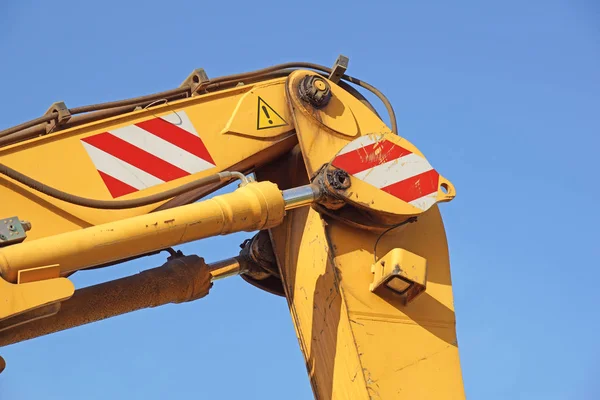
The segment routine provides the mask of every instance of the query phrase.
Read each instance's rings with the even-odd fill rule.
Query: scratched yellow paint
[[[257,96],[263,95],[274,109],[287,110],[284,89],[285,77],[258,84],[243,86],[223,91],[194,97],[102,120],[19,143],[0,149],[0,162],[43,183],[72,194],[95,199],[113,200],[81,142],[82,138],[167,114],[174,111],[185,111],[216,163],[216,167],[124,196],[118,199],[132,199],[164,191],[226,169],[255,157],[257,165],[266,161],[267,156],[260,156],[269,148],[281,145],[286,137],[291,137],[290,146],[294,140],[291,124],[273,129],[256,130],[258,105]],[[160,203],[128,210],[101,210],[73,205],[42,194],[0,175],[0,195],[3,200],[3,212],[6,217],[15,215],[32,223],[33,228],[28,234],[29,240],[147,213],[160,205]],[[254,97],[253,101],[239,103],[249,92]],[[224,129],[232,124],[240,132]],[[249,131],[254,135],[243,135]]]
[[[388,233],[379,242],[377,252],[381,256],[396,247],[405,249],[427,259],[427,291],[405,307],[395,295],[379,296],[368,290],[373,278],[371,267],[374,261],[374,245],[380,233],[352,227],[329,217],[322,218],[315,210],[296,210],[290,214],[283,225],[272,229],[271,234],[284,282],[289,305],[316,397],[322,399],[465,399],[455,329],[455,319],[447,242],[441,217],[437,204],[419,217],[418,221]],[[326,119],[306,111],[293,94],[288,95],[308,175],[312,175],[352,138],[339,132],[344,126],[327,127],[322,124]],[[358,125],[360,133],[389,131],[371,111],[356,99],[343,97],[344,110],[350,110],[356,120],[350,124],[349,133]],[[293,87],[294,74],[289,83],[289,93]]]

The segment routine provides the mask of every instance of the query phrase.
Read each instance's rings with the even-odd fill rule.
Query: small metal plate
[[[394,215],[417,215],[426,211],[436,203],[450,201],[455,197],[455,191],[453,185],[436,171],[418,149],[408,141],[392,133],[364,135],[346,145],[334,158],[329,167],[345,171],[349,175],[350,183],[345,189],[336,192],[348,202],[362,208]]]
[[[0,247],[5,246],[11,244],[22,242],[26,237],[26,233],[22,224],[17,216],[1,219],[0,222]]]

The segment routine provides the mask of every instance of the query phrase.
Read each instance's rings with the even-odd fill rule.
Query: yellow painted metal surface
[[[364,282],[370,278],[369,270],[358,267],[372,260],[371,246],[377,235],[359,236],[355,229],[337,224],[330,225],[330,234],[338,256],[336,260],[342,276],[342,287],[347,294],[346,298],[351,317],[356,340],[361,345],[361,362],[378,384],[372,386],[373,390],[386,395],[381,398],[416,398],[459,399],[464,397],[455,329],[455,321],[449,260],[446,238],[438,208],[434,207],[422,216],[419,221],[384,236],[379,243],[378,250],[384,254],[392,248],[400,247],[426,258],[428,265],[428,283],[426,292],[404,307],[395,296],[382,297],[366,291]]]
[[[33,227],[25,242],[0,249],[0,319],[60,301],[72,295],[72,284],[64,278],[53,278],[57,268],[43,269],[55,263],[63,276],[78,269],[107,263],[202,238],[244,230],[270,229],[272,242],[294,324],[316,398],[321,399],[464,399],[464,394],[458,352],[448,250],[441,216],[437,204],[423,212],[398,206],[397,200],[366,183],[352,180],[345,200],[376,213],[419,216],[416,222],[382,233],[381,227],[370,230],[352,226],[335,217],[336,209],[327,216],[308,206],[286,212],[278,185],[268,182],[252,183],[232,193],[203,202],[152,213],[159,204],[126,210],[112,211],[86,208],[58,201],[0,176],[0,191],[7,214],[31,221]],[[293,178],[314,178],[349,142],[367,135],[393,135],[389,128],[362,102],[331,82],[332,99],[326,107],[316,110],[298,97],[298,84],[308,71],[296,71],[288,77],[198,96],[77,127],[0,149],[1,162],[46,184],[80,196],[106,200],[114,198],[82,142],[94,136],[163,116],[185,114],[213,159],[214,167],[124,195],[120,199],[136,198],[160,192],[208,175],[234,167],[249,171],[276,158],[299,143],[305,167],[283,172],[274,183],[283,184]],[[397,263],[412,262],[422,274],[425,259],[427,272],[426,291],[409,302],[391,291],[371,291],[372,268],[386,253],[399,251],[407,257],[396,257]],[[444,177],[448,193],[438,193],[437,201],[447,201],[454,197],[454,189]],[[414,273],[412,279],[423,284],[422,275]]]
[[[288,301],[315,395],[319,399],[465,399],[455,329],[455,320],[447,243],[439,208],[435,205],[419,216],[417,222],[391,230],[381,237],[381,233],[352,227],[338,220],[320,215],[313,209],[292,210],[282,225],[270,230]],[[346,110],[351,110],[355,120],[347,126],[326,124],[340,112],[339,105],[331,109],[307,110],[294,89],[306,72],[295,72],[288,79],[287,93],[308,175],[312,177],[349,142],[356,125],[359,135],[390,132],[386,125],[361,103],[332,85],[332,91]],[[408,304],[393,292],[376,294],[369,290],[374,277],[370,268],[378,258],[397,247],[427,260],[427,291]],[[368,193],[374,187],[360,189]],[[383,197],[381,208],[387,207]]]
[[[446,240],[439,212],[436,206],[427,212],[419,222],[408,226],[399,232],[390,232],[381,239],[377,249],[384,254],[397,245],[428,259],[428,278],[427,291],[406,306],[393,294],[383,297],[371,292],[373,251],[378,234],[352,228],[334,220],[323,220],[317,211],[304,209],[292,211],[282,226],[271,229],[275,250],[285,284],[286,294],[315,395],[319,399],[465,399],[455,329],[455,318]]]
[[[19,271],[46,265],[51,262],[59,265],[62,275],[84,268],[116,261],[129,257],[139,255],[208,237],[242,231],[253,231],[267,229],[282,222],[285,214],[285,206],[281,192],[274,183],[266,182],[251,182],[233,192],[200,202],[158,212],[142,215],[79,230],[30,241],[0,249],[0,273],[5,280],[15,282]]]
[[[305,75],[315,73],[307,71],[296,71],[289,76],[286,88],[286,94],[296,129],[300,146],[305,157],[305,162],[308,174],[311,178],[324,164],[329,163],[343,146],[359,136],[376,132],[390,132],[389,128],[371,111],[367,107],[354,97],[334,84],[331,84],[332,97],[329,105],[320,111],[308,108],[300,98],[297,89],[299,83]],[[352,117],[341,118],[344,115],[351,115]]]
[[[0,162],[43,183],[64,191],[84,197],[105,200],[113,199],[90,156],[86,151],[82,139],[159,117],[185,113],[214,160],[215,167],[122,196],[119,200],[141,197],[164,191],[214,173],[226,170],[234,166],[249,170],[268,161],[294,145],[296,140],[291,123],[270,129],[256,129],[259,118],[259,96],[288,120],[284,88],[285,79],[281,78],[257,84],[243,86],[214,93],[206,94],[95,122],[43,136],[0,149]],[[160,203],[134,209],[118,210],[100,210],[69,204],[40,193],[0,175],[0,195],[3,200],[3,213],[29,220],[32,224],[32,230],[27,234],[30,240],[148,213],[160,205]]]
[[[272,83],[268,83],[252,89],[240,96],[237,104],[221,133],[224,134],[234,134],[259,138],[269,138],[276,137],[290,131],[293,127],[289,110],[285,101],[285,97],[282,91],[283,85],[281,80],[277,80]]]
[[[67,278],[58,278],[58,273],[64,275],[79,269],[107,263],[208,237],[242,231],[253,231],[267,229],[281,223],[285,214],[285,206],[281,191],[272,182],[251,182],[233,192],[201,202],[117,221],[19,244],[0,249],[0,320],[68,299],[74,292],[73,284]],[[51,262],[57,263],[49,267],[43,267]]]
[[[296,210],[292,210],[282,225],[270,230],[276,257],[280,268],[290,309],[315,396],[319,399],[369,399],[368,386],[361,368],[360,358],[353,335],[349,311],[340,291],[339,278],[335,271],[335,264],[327,238],[324,233],[324,222],[316,211],[309,207]]]
[[[405,306],[426,290],[427,282],[427,260],[423,257],[401,248],[394,248],[372,265],[371,270],[373,274],[373,282],[370,286],[371,291],[383,297],[391,290],[397,291],[396,295],[401,299]]]
[[[44,280],[57,278],[60,277],[60,267],[57,263],[52,265],[50,265],[19,270],[18,273],[17,282],[18,284]]]
[[[0,277],[0,321],[6,318],[16,316],[30,310],[71,298],[75,290],[71,281],[66,278],[58,278],[19,284],[9,283]]]

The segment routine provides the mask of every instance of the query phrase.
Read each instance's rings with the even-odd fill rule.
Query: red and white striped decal
[[[352,141],[341,150],[332,162],[333,166],[344,170],[349,174],[384,191],[424,211],[431,207],[437,200],[439,180],[439,174],[429,163],[426,159],[388,140],[379,140],[367,135]]]
[[[84,138],[82,143],[108,189],[114,198],[167,182],[215,167],[215,163],[185,112],[180,111],[158,118],[152,119]]]

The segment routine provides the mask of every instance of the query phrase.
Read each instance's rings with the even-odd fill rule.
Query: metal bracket
[[[5,246],[12,244],[19,243],[25,240],[27,236],[25,232],[31,229],[31,224],[27,221],[21,221],[18,217],[14,216],[15,217],[6,218],[0,221],[0,247]]]
[[[51,105],[44,115],[49,115],[55,113],[59,115],[54,119],[47,122],[45,129],[47,134],[51,133],[58,127],[64,124],[69,121],[72,115],[67,107],[64,102],[56,102]]]
[[[242,248],[239,259],[247,269],[240,275],[245,281],[258,288],[279,296],[285,297],[283,286],[268,231],[263,230],[258,232],[253,238],[246,240],[240,247]]]
[[[394,248],[370,267],[374,277],[373,282],[370,286],[371,292],[380,295],[393,294],[399,297],[405,306],[426,290],[427,278],[427,259],[401,248]]]
[[[337,84],[345,73],[348,67],[349,58],[343,55],[339,55],[336,61],[328,78],[332,82]]]
[[[176,252],[173,248],[166,248],[165,251],[169,252],[170,256],[166,259],[169,261],[171,261],[180,258],[185,257],[185,256],[181,250],[177,250]]]
[[[189,87],[191,92],[192,97],[193,96],[201,93],[205,93],[204,87],[209,81],[207,74],[204,69],[200,68],[193,70],[191,74],[183,81],[180,87]]]

